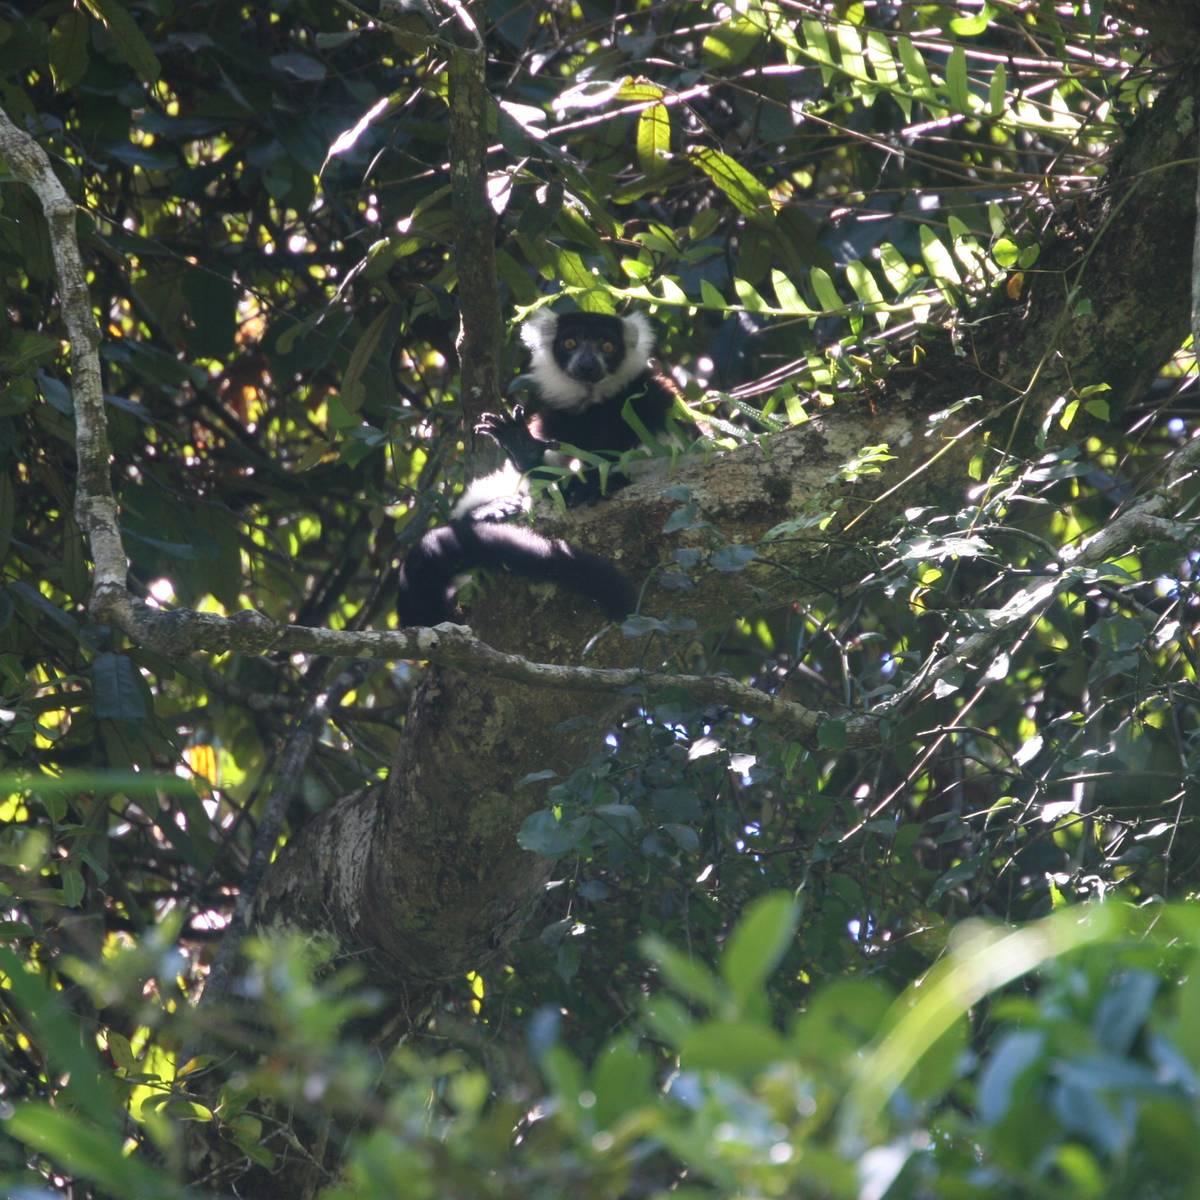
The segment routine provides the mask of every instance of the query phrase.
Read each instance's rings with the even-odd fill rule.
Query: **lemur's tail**
[[[473,567],[504,568],[534,581],[549,582],[580,594],[595,602],[609,619],[620,620],[636,607],[636,592],[627,577],[606,559],[575,548],[562,539],[550,539],[530,529],[464,518],[428,532],[408,554],[400,570],[398,612],[401,626],[427,626],[453,619],[456,578]]]

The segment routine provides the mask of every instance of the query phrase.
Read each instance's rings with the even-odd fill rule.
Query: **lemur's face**
[[[554,361],[568,377],[589,386],[598,384],[621,369],[627,353],[623,321],[611,315],[588,313],[571,313],[562,315],[558,319],[553,348]]]

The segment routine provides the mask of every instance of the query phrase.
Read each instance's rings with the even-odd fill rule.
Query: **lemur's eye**
[[[578,346],[577,339],[568,337],[569,338],[564,339],[563,346],[568,351],[572,351]]]
[[[615,350],[615,344],[610,340],[606,340],[602,345],[602,349],[605,354],[612,354]]]

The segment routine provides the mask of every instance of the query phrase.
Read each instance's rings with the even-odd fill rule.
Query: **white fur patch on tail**
[[[452,518],[458,519],[484,506],[503,500],[512,500],[515,507],[524,507],[529,501],[523,475],[509,462],[496,471],[471,481],[452,509]]]

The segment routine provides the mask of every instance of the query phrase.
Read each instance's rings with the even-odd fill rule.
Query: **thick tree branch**
[[[362,684],[362,666],[350,666],[337,676],[328,690],[311,697],[291,733],[280,757],[270,794],[259,820],[249,861],[242,877],[232,916],[210,968],[201,1003],[207,1007],[226,998],[235,976],[238,952],[248,928],[248,920],[258,888],[278,846],[289,808],[299,794],[308,761],[329,719],[337,710],[347,693]]]
[[[469,425],[499,397],[499,366],[502,338],[495,259],[495,219],[488,195],[486,166],[489,117],[493,107],[486,83],[487,48],[475,18],[484,18],[484,5],[471,5],[457,0],[452,5],[458,20],[460,45],[451,53],[449,77],[451,198],[455,224],[455,256],[461,324],[458,342],[463,406]]]

